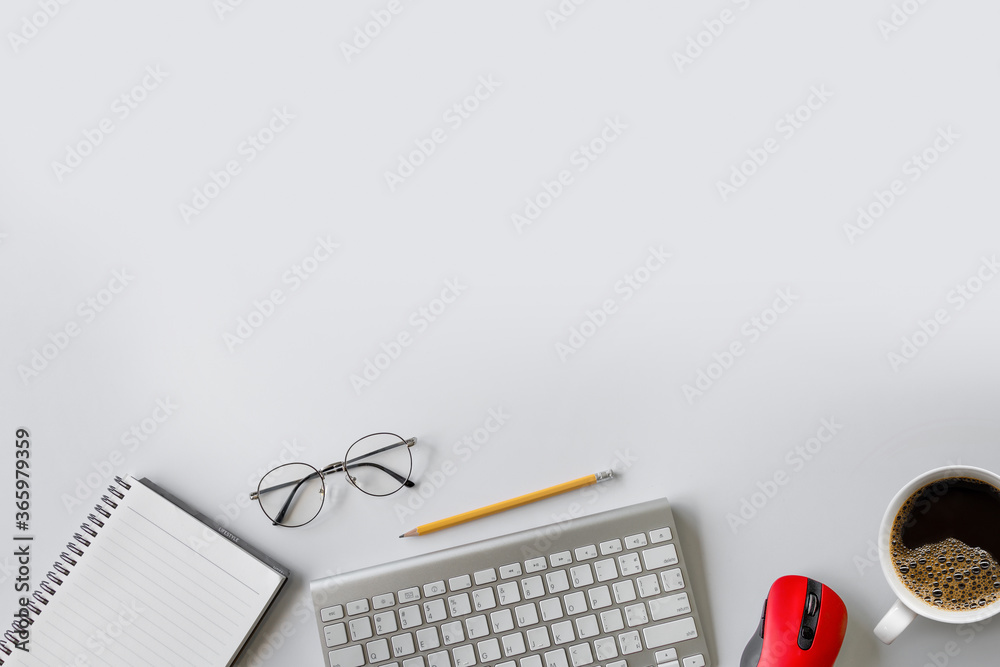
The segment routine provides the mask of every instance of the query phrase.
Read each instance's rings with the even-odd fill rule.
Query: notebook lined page
[[[11,664],[39,667],[95,666],[222,667],[228,664],[268,605],[284,577],[139,482],[129,478],[132,485],[71,572],[31,627],[30,654],[15,650]]]

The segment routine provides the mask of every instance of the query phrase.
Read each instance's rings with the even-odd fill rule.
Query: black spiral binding
[[[124,491],[131,489],[131,484],[116,476],[113,481],[119,486],[111,485],[107,486],[110,497],[105,494],[94,508],[94,513],[88,515],[88,522],[81,523],[81,533],[74,533],[73,540],[66,545],[68,552],[62,552],[52,568],[41,581],[29,600],[27,605],[31,613],[38,617],[43,607],[49,604],[49,599],[55,595],[57,588],[63,584],[63,578],[69,576],[71,567],[75,567],[85,548],[90,546],[91,540],[97,536],[98,532],[106,524],[97,515],[106,519],[111,517],[110,511],[117,508],[120,500],[124,499]],[[4,655],[11,656],[13,649],[5,643],[17,644],[19,627],[15,623],[11,629],[4,633],[4,640],[0,640],[0,667],[4,664]],[[29,625],[34,623],[34,618],[28,617]]]

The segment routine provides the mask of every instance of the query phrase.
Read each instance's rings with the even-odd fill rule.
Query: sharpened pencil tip
[[[400,536],[399,534],[399,538],[404,538],[405,536],[405,534],[401,534]]]

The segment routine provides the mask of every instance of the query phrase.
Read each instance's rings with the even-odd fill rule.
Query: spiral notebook
[[[0,665],[32,667],[105,666],[224,667],[234,663],[288,579],[289,572],[147,480],[117,478],[97,506],[29,600],[27,652],[16,646],[24,636],[9,630],[0,646]]]

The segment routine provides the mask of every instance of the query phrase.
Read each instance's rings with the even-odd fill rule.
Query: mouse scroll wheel
[[[819,602],[818,598],[814,593],[809,593],[806,598],[805,611],[806,615],[810,616],[814,616],[818,612]]]

